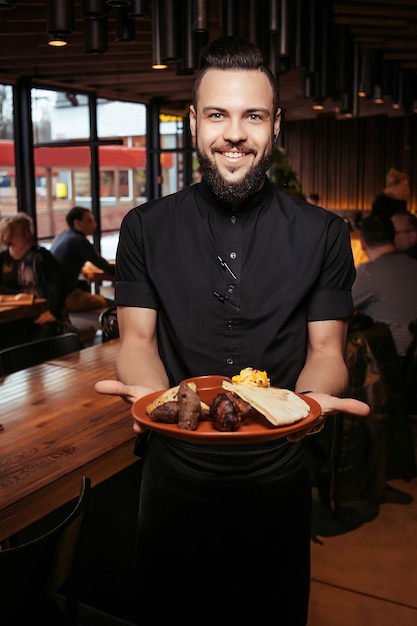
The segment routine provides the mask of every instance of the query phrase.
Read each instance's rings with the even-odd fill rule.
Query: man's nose
[[[224,132],[224,138],[233,143],[237,143],[246,139],[247,138],[247,134],[243,120],[240,118],[230,118]]]

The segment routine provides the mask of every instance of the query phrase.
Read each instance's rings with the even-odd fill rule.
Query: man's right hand
[[[131,405],[137,400],[147,395],[156,391],[155,389],[136,385],[127,385],[117,380],[100,380],[95,385],[95,389],[97,393],[119,396],[123,400]],[[147,429],[143,427],[135,420],[133,427],[136,433],[144,432]]]

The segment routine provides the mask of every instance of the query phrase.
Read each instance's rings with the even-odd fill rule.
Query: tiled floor
[[[417,478],[409,482],[401,480],[391,481],[390,485],[412,496],[414,500],[409,504],[382,503],[377,516],[353,530],[332,536],[317,536],[318,542],[312,542],[312,576],[310,610],[308,626],[416,626],[417,622]]]

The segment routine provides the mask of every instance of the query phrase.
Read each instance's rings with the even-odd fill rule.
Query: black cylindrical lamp
[[[130,18],[134,19],[142,17],[149,16],[150,15],[149,8],[149,4],[148,0],[132,0],[128,9],[128,14]]]
[[[107,21],[107,17],[100,17],[102,18],[86,19],[83,20],[84,24],[83,32],[84,38],[84,52],[91,54],[101,54],[107,51],[108,44]]]
[[[73,33],[75,31],[74,4],[71,0],[56,0],[47,4],[47,31],[52,34],[59,33],[68,35]]]
[[[129,7],[131,3],[131,0],[105,0],[107,6],[114,8]]]
[[[208,15],[207,0],[194,0],[193,5],[194,5],[193,26],[193,30],[197,32],[208,32]]]
[[[54,46],[63,46],[67,44],[67,36],[71,34],[75,31],[74,4],[71,0],[56,0],[47,4],[47,31],[50,36],[49,45]]]
[[[128,6],[121,6],[116,9],[116,30],[115,41],[119,42],[132,41],[135,39],[135,21],[128,16]]]
[[[152,27],[152,69],[159,70],[163,70],[168,68],[166,62],[163,62],[161,56],[161,39],[160,16],[160,8],[159,4],[160,0],[153,0],[151,5],[152,11],[152,17],[151,21]]]
[[[238,9],[239,5],[237,0],[222,0],[221,5],[222,27],[223,36],[238,36]]]
[[[193,35],[195,35],[193,30],[194,16],[194,0],[183,0],[182,17],[180,24],[180,58],[177,64],[176,71],[176,75],[185,75],[193,73],[196,66],[196,61],[194,53],[194,46]]]
[[[81,14],[82,18],[95,19],[99,18],[103,18],[107,16],[110,9],[105,3],[105,0],[81,0]]]
[[[179,24],[180,12],[177,0],[159,0],[159,24],[161,62],[169,62],[178,60],[180,58],[179,47]]]

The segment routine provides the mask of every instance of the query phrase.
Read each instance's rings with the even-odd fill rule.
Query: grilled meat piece
[[[152,421],[161,422],[170,424],[177,423],[178,419],[178,413],[179,409],[177,401],[169,401],[165,403],[158,406],[148,413],[149,416]]]
[[[258,411],[250,404],[235,394],[231,392],[224,392],[230,397],[238,414],[240,421],[242,422],[249,418],[252,418],[260,415]]]
[[[229,394],[223,393],[219,393],[213,400],[210,411],[210,415],[215,428],[223,432],[236,430],[240,425],[241,421],[240,419],[234,403]]]
[[[181,382],[178,390],[178,427],[185,430],[196,430],[201,414],[201,407],[199,395],[197,393],[191,386],[184,382]]]

